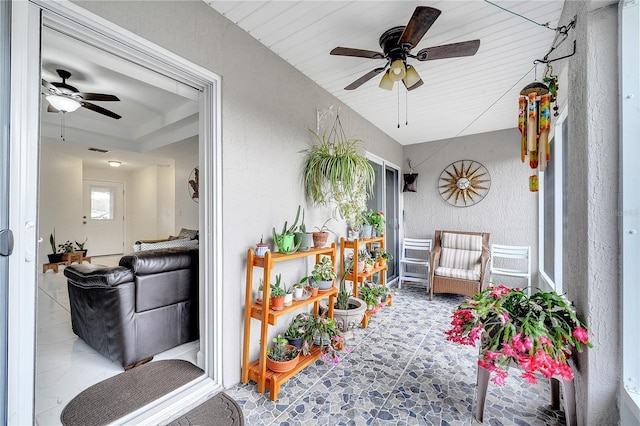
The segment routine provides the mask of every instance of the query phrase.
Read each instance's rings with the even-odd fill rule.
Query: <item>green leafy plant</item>
[[[50,236],[49,240],[53,255],[54,254],[58,254],[55,235],[55,227],[53,231],[50,235]]]
[[[294,339],[299,338],[304,336],[306,329],[307,321],[304,314],[299,314],[292,319],[288,327],[285,331],[285,338],[290,339]],[[308,317],[308,315],[305,316]]]
[[[574,310],[569,303],[556,293],[539,291],[528,297],[523,290],[492,284],[488,288],[463,302],[454,310],[451,323],[452,328],[445,332],[447,340],[465,345],[475,346],[477,340],[481,338],[481,344],[478,365],[492,373],[492,382],[503,386],[511,362],[519,365],[523,370],[522,377],[530,383],[536,384],[535,374],[540,373],[548,378],[557,375],[568,381],[573,377],[573,371],[566,361],[574,347],[580,352],[583,346],[591,347],[587,329],[578,319]]]
[[[334,319],[328,318],[323,315],[317,315],[301,314],[301,318],[304,322],[304,327],[305,331],[303,336],[302,353],[306,355],[311,352],[311,346],[314,342],[318,343],[322,353],[321,358],[334,364],[340,362],[340,358],[338,354],[344,344],[344,339],[341,335]],[[345,347],[344,349],[348,354],[351,350]]]
[[[388,262],[392,260],[393,258],[392,254],[388,252],[384,251],[379,251],[378,253],[378,257],[380,257],[384,259]]]
[[[73,252],[73,243],[69,242],[71,241],[66,241],[65,243],[61,244],[58,245],[60,254],[61,253],[69,253]]]
[[[373,211],[375,210],[370,210],[363,214],[364,219],[367,224],[373,226],[380,234],[384,233],[386,224],[386,220],[384,216],[383,212]]]
[[[84,250],[85,245],[88,240],[88,238],[84,238],[86,239],[82,242],[75,241],[76,246],[80,251]]]
[[[339,290],[338,294],[336,298],[336,302],[335,307],[340,310],[347,310],[349,305],[349,298],[351,297],[351,293],[346,290],[346,277],[348,273],[352,266],[352,261],[350,265],[344,258],[343,261],[344,268],[343,269],[343,273],[340,279]]]
[[[315,265],[312,271],[312,276],[317,282],[318,280],[329,281],[335,279],[336,275],[333,264],[331,260],[328,256],[323,256],[320,262]]]
[[[297,211],[295,219],[292,225],[288,227],[288,223],[286,220],[280,234],[276,233],[275,226],[273,229],[273,236],[274,242],[280,253],[288,254],[296,252],[299,248],[300,242],[295,243],[293,239],[299,218],[301,209],[301,207],[299,204]],[[287,246],[286,239],[290,239],[291,246]]]
[[[279,334],[272,339],[273,345],[267,349],[267,356],[271,359],[278,362],[282,362],[291,360],[297,357],[300,352],[300,350],[294,347],[288,345],[288,342],[286,338]]]
[[[329,218],[319,227],[317,226],[313,228],[317,230],[317,232],[330,232],[334,234],[335,236],[335,232],[334,232],[329,228],[327,227],[327,223],[333,219],[334,218]]]
[[[271,284],[270,289],[271,287],[271,297],[283,297],[286,295],[286,291],[283,286],[282,288],[281,285],[281,274],[277,274],[279,275],[276,275],[276,282]]]
[[[366,208],[366,200],[373,189],[375,174],[370,162],[359,152],[362,142],[358,139],[346,139],[338,118],[336,122],[329,133],[325,132],[321,135],[311,131],[316,140],[310,148],[301,152],[306,153],[303,180],[306,198],[316,205],[327,205],[332,202],[336,203],[337,213],[351,225],[357,226],[356,220],[359,213]]]

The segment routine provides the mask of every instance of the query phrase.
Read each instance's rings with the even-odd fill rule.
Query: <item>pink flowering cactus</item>
[[[453,312],[451,324],[452,328],[446,331],[446,340],[465,345],[475,346],[477,340],[481,341],[478,365],[491,372],[492,382],[502,386],[508,374],[508,366],[514,362],[523,370],[521,377],[531,384],[535,384],[537,373],[547,378],[558,376],[566,380],[573,378],[573,372],[567,362],[573,348],[582,351],[582,345],[591,347],[587,330],[577,317],[571,305],[555,293],[539,291],[531,296],[527,296],[522,290],[501,285],[493,285],[460,304]]]

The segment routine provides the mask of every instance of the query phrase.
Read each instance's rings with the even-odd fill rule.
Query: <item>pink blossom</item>
[[[521,377],[525,379],[528,383],[532,384],[536,384],[537,382],[536,378],[534,373],[530,371],[526,371],[521,374]]]
[[[501,370],[495,370],[495,376],[490,380],[495,384],[500,386],[504,386],[505,380],[508,375],[507,371]]]
[[[538,339],[540,343],[544,345],[551,346],[551,342],[549,338],[547,336],[543,335],[538,338]]]
[[[506,312],[501,312],[502,322],[504,323],[509,322],[510,319],[508,313]]]
[[[588,332],[583,328],[579,326],[574,329],[572,335],[579,341],[584,344],[588,343]]]

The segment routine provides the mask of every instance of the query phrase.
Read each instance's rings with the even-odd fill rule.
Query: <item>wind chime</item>
[[[528,85],[520,92],[519,103],[519,108],[518,127],[521,133],[521,161],[524,163],[528,154],[530,168],[536,171],[529,179],[529,188],[531,192],[538,192],[538,171],[544,172],[548,161],[550,161],[550,146],[549,142],[550,124],[550,116],[551,96],[549,93],[549,88],[544,84],[537,81]]]

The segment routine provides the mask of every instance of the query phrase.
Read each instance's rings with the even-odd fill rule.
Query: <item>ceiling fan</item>
[[[423,82],[415,68],[406,62],[408,57],[423,61],[475,55],[480,45],[480,39],[424,48],[414,55],[409,52],[417,45],[442,12],[437,9],[420,5],[415,10],[407,25],[394,27],[386,31],[380,36],[379,43],[383,52],[343,47],[336,47],[329,53],[333,55],[359,57],[373,59],[386,59],[387,63],[383,66],[372,70],[345,87],[345,90],[354,90],[378,74],[386,70],[380,82],[379,87],[388,90],[392,90],[394,82],[402,80],[407,90],[413,90],[421,86]]]
[[[47,112],[72,112],[77,110],[80,106],[115,119],[120,119],[121,116],[111,111],[87,101],[121,101],[118,97],[108,94],[91,93],[81,92],[76,88],[66,83],[66,80],[71,77],[71,73],[65,70],[57,69],[56,71],[62,80],[62,82],[48,82],[42,78],[42,85],[49,93],[44,93],[49,104]]]

